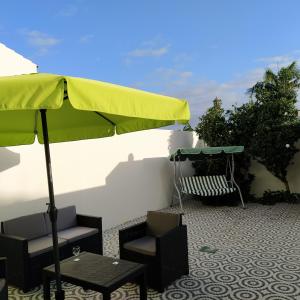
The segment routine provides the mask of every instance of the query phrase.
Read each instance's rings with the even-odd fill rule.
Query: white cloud
[[[292,59],[290,55],[282,55],[280,56],[276,56],[266,57],[258,58],[257,61],[260,62],[269,63],[267,64],[272,63],[286,63],[290,61]]]
[[[192,119],[191,123],[196,126],[196,121],[212,104],[213,99],[217,97],[221,98],[225,109],[229,109],[233,104],[239,104],[246,101],[247,97],[246,93],[246,89],[252,86],[255,82],[249,81],[249,84],[244,89],[244,83],[240,85],[238,81],[233,81],[226,83],[221,83],[211,80],[203,80],[197,82],[193,84],[190,84],[180,89],[177,88],[175,92],[170,90],[167,93],[172,95],[176,97],[187,99],[189,101]],[[244,81],[246,83],[246,77]]]
[[[169,46],[168,45],[163,47],[157,48],[144,48],[136,49],[128,53],[128,56],[133,57],[159,57],[165,55],[168,51]]]
[[[189,79],[193,76],[192,72],[188,71],[181,71],[171,68],[159,68],[155,70],[155,76],[167,84],[169,83],[170,84],[175,87],[176,86],[182,86],[187,84]]]
[[[38,52],[39,55],[43,55],[48,53],[50,48],[54,47],[55,46],[61,42],[62,41],[58,39],[48,35],[48,34],[35,30],[27,31],[29,30],[22,30],[22,32],[25,36],[29,44],[37,48]]]
[[[180,68],[184,68],[186,64],[191,62],[195,59],[192,56],[192,55],[185,53],[180,53],[176,55],[175,55],[173,59],[173,63],[174,62],[176,67]]]
[[[275,56],[265,57],[264,57],[257,59],[257,62],[263,63],[265,64],[267,68],[273,69],[275,71],[279,70],[279,69],[288,65],[295,61],[299,62],[300,60],[300,51],[298,50],[296,50],[288,54]]]
[[[159,37],[157,37],[153,39],[154,40],[144,41],[141,45],[141,46],[128,52],[125,56],[125,60],[124,60],[126,64],[131,64],[134,59],[145,58],[150,58],[157,57],[155,58],[161,57],[165,55],[169,52],[170,44],[163,43],[162,39]]]
[[[257,59],[257,67],[242,74],[236,75],[230,81],[220,82],[209,79],[201,79],[188,70],[182,70],[182,68],[160,68],[156,70],[141,82],[136,84],[137,87],[148,90],[155,90],[163,94],[176,97],[182,99],[187,99],[189,103],[191,112],[191,123],[193,127],[198,123],[198,119],[212,104],[213,98],[218,97],[222,99],[224,109],[230,109],[235,104],[239,105],[249,100],[249,96],[246,91],[253,86],[257,82],[263,79],[266,68],[270,68],[277,72],[278,63],[280,67],[285,66],[295,60],[300,62],[300,52],[294,52],[288,55],[267,57]]]
[[[65,7],[60,10],[57,14],[58,16],[65,17],[71,17],[77,14],[78,10],[78,7],[74,5],[69,5]]]
[[[79,40],[79,42],[83,44],[86,43],[90,42],[94,37],[94,35],[92,34],[88,34],[81,36]]]
[[[137,82],[135,85],[136,87],[144,89],[156,90],[160,90],[164,93],[170,92],[175,93],[184,89],[189,85],[189,81],[191,80],[193,76],[192,72],[188,71],[181,71],[174,68],[158,68],[151,74],[142,82]]]
[[[216,97],[221,97],[224,109],[229,109],[234,104],[240,104],[246,101],[249,97],[246,94],[247,89],[254,85],[257,81],[261,80],[265,69],[258,68],[238,76],[231,80],[226,82],[219,82],[207,79],[203,80],[197,79],[193,73],[189,71],[181,71],[170,68],[159,68],[147,78],[147,83],[138,83],[137,86],[144,89],[157,90],[164,94],[188,100],[191,112],[191,123],[194,127],[198,122],[198,117],[202,115],[212,104],[213,99]]]
[[[255,69],[236,78],[230,81],[226,82],[219,82],[211,80],[203,80],[197,81],[193,84],[186,87],[182,90],[177,92],[179,97],[185,97],[189,102],[191,111],[192,119],[192,124],[196,125],[199,116],[201,116],[212,104],[213,98],[218,97],[222,99],[223,106],[225,109],[229,109],[235,104],[241,104],[247,101],[249,97],[246,93],[248,88],[254,85],[257,81],[261,80],[263,75],[264,71],[263,69]]]

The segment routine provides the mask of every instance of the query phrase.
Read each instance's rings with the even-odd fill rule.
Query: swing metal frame
[[[212,155],[224,153],[226,154],[226,169],[225,173],[227,179],[228,170],[229,172],[229,179],[227,182],[234,190],[238,192],[241,203],[243,208],[246,208],[241,190],[235,179],[234,175],[235,171],[235,166],[234,153],[238,153],[243,152],[244,148],[243,146],[233,146],[229,147],[216,147],[198,148],[198,151],[194,151],[197,156],[202,153]],[[188,151],[188,149],[184,150],[185,149],[178,149],[175,153],[171,155],[170,160],[173,160],[174,172],[174,187],[177,194],[178,199],[181,211],[183,211],[183,206],[182,202],[184,194],[189,194],[185,192],[184,193],[184,189],[180,180],[178,179],[184,177],[182,171],[182,166],[181,162],[186,160],[186,158],[193,161],[197,161],[199,159],[193,159],[193,154],[188,156],[183,153]],[[171,201],[171,207],[174,203],[175,194],[173,191],[172,203]],[[199,177],[206,177],[204,176],[196,176]],[[212,151],[214,153],[209,153]]]

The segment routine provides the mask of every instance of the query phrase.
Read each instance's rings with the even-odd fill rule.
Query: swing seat
[[[225,175],[216,175],[212,176],[201,176],[179,177],[179,180],[182,188],[182,192],[186,194],[190,194],[202,196],[216,196],[223,195],[235,192],[236,188],[232,187],[229,185]]]

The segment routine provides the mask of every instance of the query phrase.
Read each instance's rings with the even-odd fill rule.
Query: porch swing
[[[238,192],[243,209],[245,206],[240,188],[236,182],[234,176],[235,167],[234,154],[240,153],[244,151],[244,146],[226,146],[224,147],[215,147],[193,148],[178,149],[177,151],[170,156],[170,160],[174,162],[174,183],[175,189],[178,195],[178,198],[181,210],[183,210],[182,199],[185,194],[197,195],[205,197],[210,196],[217,196]],[[211,157],[220,154],[225,154],[226,158],[226,167],[225,174],[217,175],[195,176],[182,176],[182,166],[181,162],[187,159],[191,161],[197,161],[204,155],[208,155]],[[173,205],[174,197],[173,197],[171,206]]]

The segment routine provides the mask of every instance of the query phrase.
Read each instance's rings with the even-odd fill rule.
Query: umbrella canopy
[[[93,80],[50,74],[40,74],[34,74],[13,76],[0,78],[0,146],[13,146],[33,143],[36,135],[40,144],[44,142],[49,194],[49,214],[52,225],[52,230],[57,290],[55,294],[56,299],[64,299],[64,292],[61,283],[57,230],[57,211],[55,204],[51,167],[49,143],[106,137],[125,133],[170,125],[176,122],[184,124],[188,122],[190,116],[188,104],[186,101]]]
[[[33,143],[37,134],[39,142],[43,144],[43,136],[39,109],[47,109],[48,134],[50,143],[112,136],[116,133],[120,134],[170,125],[176,121],[185,124],[190,118],[188,103],[185,101],[116,85],[93,80],[50,74],[33,74],[4,77],[0,78],[0,146],[10,146]]]

